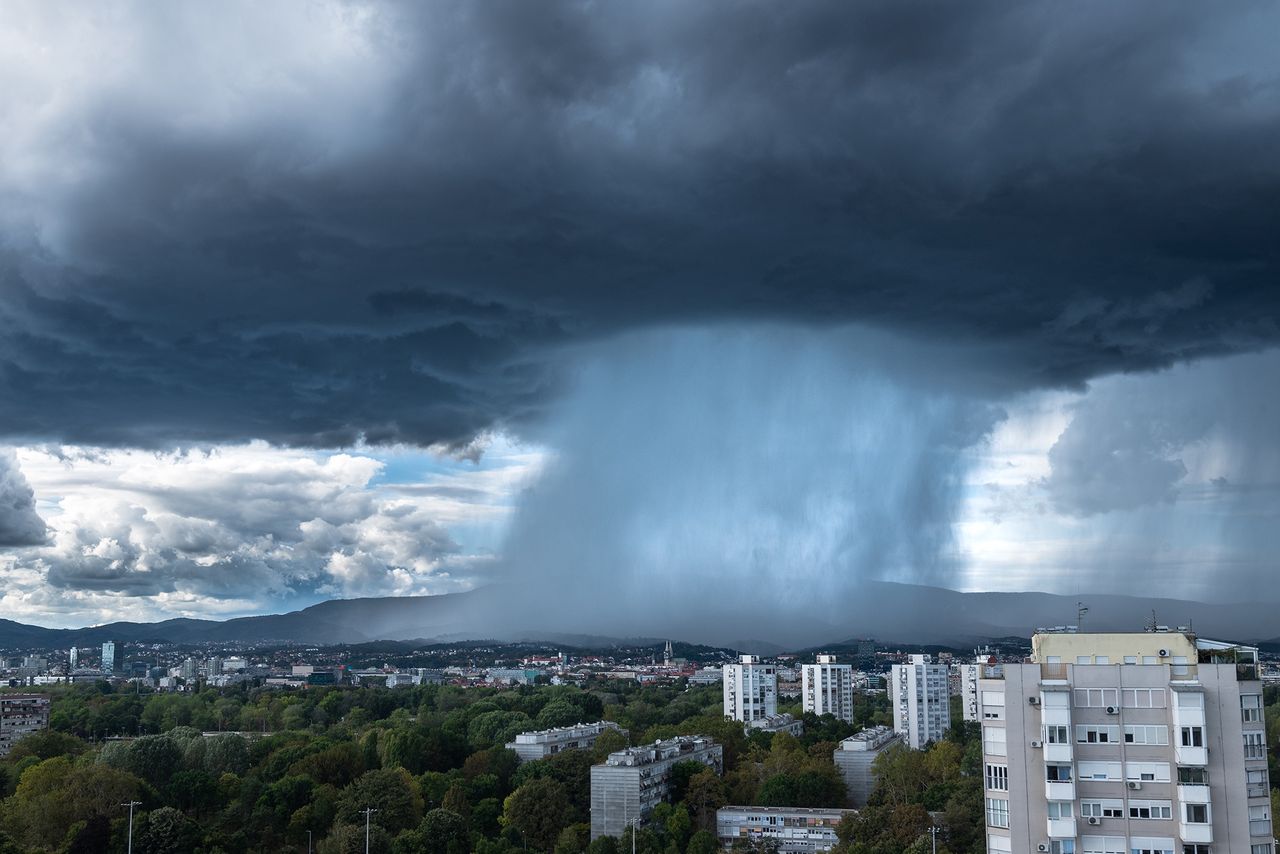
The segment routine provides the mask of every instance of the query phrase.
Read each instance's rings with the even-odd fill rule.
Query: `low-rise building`
[[[521,762],[539,760],[559,753],[565,750],[580,749],[592,749],[601,733],[607,730],[613,730],[625,735],[626,731],[612,721],[600,721],[595,723],[575,725],[521,733],[516,736],[514,741],[506,744],[507,749],[514,751],[519,757]]]
[[[48,727],[50,699],[47,695],[11,694],[0,694],[0,756],[7,755],[15,742],[31,733],[43,730]]]
[[[727,806],[717,810],[717,835],[721,847],[727,850],[740,842],[753,846],[752,850],[765,845],[780,854],[802,854],[831,851],[838,841],[835,829],[844,816],[854,811],[843,809],[790,807]]]
[[[785,732],[797,737],[803,734],[803,722],[789,713],[777,713],[753,720],[744,725],[744,732],[749,735],[751,731],[773,732]]]
[[[680,736],[644,746],[630,748],[610,754],[605,763],[592,766],[590,820],[592,839],[608,836],[620,837],[628,824],[646,822],[655,806],[667,799],[670,789],[671,769],[678,763],[689,761],[701,762],[721,774],[723,767],[723,747],[708,736]]]
[[[833,761],[844,779],[846,785],[848,802],[851,806],[859,808],[865,806],[875,787],[876,780],[873,767],[876,758],[892,747],[903,743],[902,736],[886,725],[864,729],[855,735],[843,740],[833,752]]]

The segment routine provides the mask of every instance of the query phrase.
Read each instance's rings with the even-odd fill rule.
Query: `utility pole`
[[[932,850],[933,854],[937,854],[937,836],[941,829],[935,825],[929,828],[929,832],[932,838]]]
[[[130,800],[132,801],[119,805],[128,807],[129,811],[127,846],[128,854],[132,854],[132,836],[134,808],[142,803],[138,801]]]
[[[370,819],[372,814],[379,810],[370,807],[362,811],[365,815],[366,821],[365,854],[369,854],[370,848]]]
[[[311,829],[306,831],[308,837],[307,854],[312,854],[312,833]]]

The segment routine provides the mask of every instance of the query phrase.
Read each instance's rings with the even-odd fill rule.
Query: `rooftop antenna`
[[[1156,611],[1152,609],[1150,618],[1145,628],[1147,632],[1154,633],[1156,630],[1158,624],[1156,615]]]
[[[1077,604],[1077,631],[1083,631],[1083,623],[1084,617],[1088,612],[1088,607],[1084,606],[1082,602],[1078,601]]]

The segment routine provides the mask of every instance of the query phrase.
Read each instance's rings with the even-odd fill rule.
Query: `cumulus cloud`
[[[12,450],[0,448],[0,546],[27,546],[44,543],[46,536],[46,527],[35,508],[34,494],[23,475]]]
[[[508,446],[498,449],[487,473],[466,462],[441,477],[445,483],[481,475],[465,497],[416,499],[411,488],[435,482],[430,474],[403,485],[385,482],[388,466],[397,464],[391,451],[348,453],[292,451],[254,443],[203,450],[156,452],[69,448],[21,451],[22,462],[54,506],[49,516],[51,543],[17,550],[0,572],[7,585],[2,607],[11,614],[17,607],[56,620],[98,620],[122,616],[229,615],[302,606],[323,598],[451,592],[472,587],[492,560],[491,548],[464,530],[461,540],[450,528],[468,522],[501,528],[511,496],[498,487],[491,472],[502,471],[512,484],[528,474],[528,452],[503,460]]]

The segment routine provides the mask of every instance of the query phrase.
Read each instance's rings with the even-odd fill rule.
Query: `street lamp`
[[[312,854],[312,833],[311,829],[306,831],[308,838],[307,854]]]
[[[132,854],[132,842],[133,820],[134,808],[142,803],[141,802],[132,800],[126,803],[120,804],[120,806],[128,807],[129,811],[127,846],[128,854]]]
[[[362,811],[366,818],[365,850],[365,854],[369,854],[370,848],[370,819],[372,814],[378,811],[377,809],[369,807]]]
[[[929,828],[929,832],[932,839],[932,850],[933,854],[937,854],[937,835],[942,829],[935,825]]]

